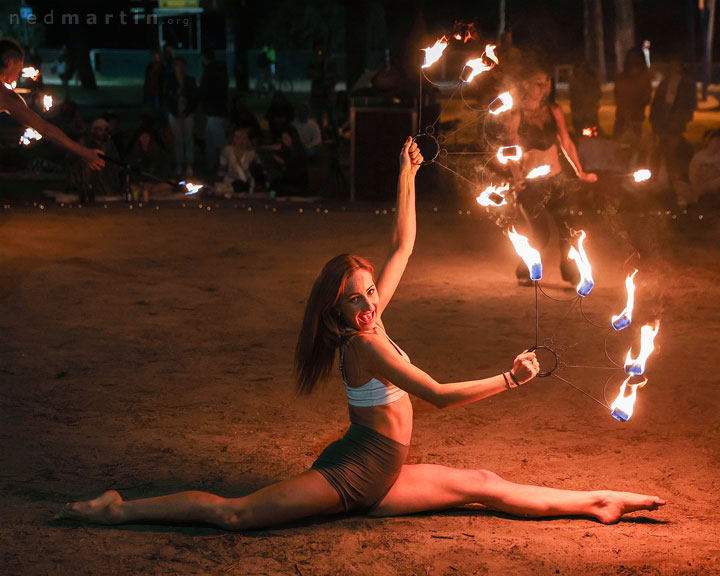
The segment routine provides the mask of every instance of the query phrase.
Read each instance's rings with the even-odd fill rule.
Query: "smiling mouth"
[[[368,312],[357,317],[360,324],[369,324],[373,321],[375,316],[375,312],[373,310],[372,312]]]

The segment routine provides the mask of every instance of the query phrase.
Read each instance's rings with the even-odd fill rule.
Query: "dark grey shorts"
[[[311,468],[321,473],[339,494],[346,512],[357,513],[364,513],[372,511],[390,490],[397,478],[408,454],[409,446],[399,443],[367,427],[352,423],[344,437],[327,446],[313,464]]]

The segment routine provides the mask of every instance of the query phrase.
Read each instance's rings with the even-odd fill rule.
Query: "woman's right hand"
[[[412,137],[408,137],[403,146],[400,156],[400,171],[409,170],[413,176],[416,174],[424,159]]]
[[[523,384],[532,379],[539,373],[540,367],[535,353],[526,351],[520,354],[515,358],[512,369],[512,373],[520,384]]]
[[[99,156],[102,154],[102,150],[96,149],[84,148],[81,154],[82,158],[87,162],[92,170],[98,170],[102,169],[105,165],[105,160]]]

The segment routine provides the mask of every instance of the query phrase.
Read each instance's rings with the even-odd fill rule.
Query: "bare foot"
[[[119,507],[122,502],[122,498],[116,490],[109,490],[93,500],[72,503],[68,502],[62,511],[57,514],[55,518],[62,519],[68,519],[99,524],[114,524],[119,522]]]
[[[591,515],[595,516],[600,522],[607,524],[615,523],[625,514],[640,510],[647,510],[651,511],[656,510],[661,506],[665,505],[666,501],[656,496],[645,495],[627,492],[603,491],[598,494],[598,500],[594,506]]]

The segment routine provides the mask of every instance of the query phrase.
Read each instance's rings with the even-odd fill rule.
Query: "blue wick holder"
[[[529,267],[530,278],[533,282],[542,279],[542,263],[536,263]]]
[[[624,366],[624,369],[625,373],[634,376],[639,376],[643,374],[644,373],[644,369],[640,367],[635,364],[632,364],[628,366]]]
[[[586,297],[592,290],[594,286],[594,282],[587,280],[583,280],[576,290],[577,293],[582,297]]]
[[[611,416],[618,420],[619,421],[627,422],[629,420],[630,416],[620,408],[616,408],[611,411]]]
[[[623,315],[613,322],[612,323],[612,328],[617,331],[620,331],[630,325],[631,321],[624,313]]]

